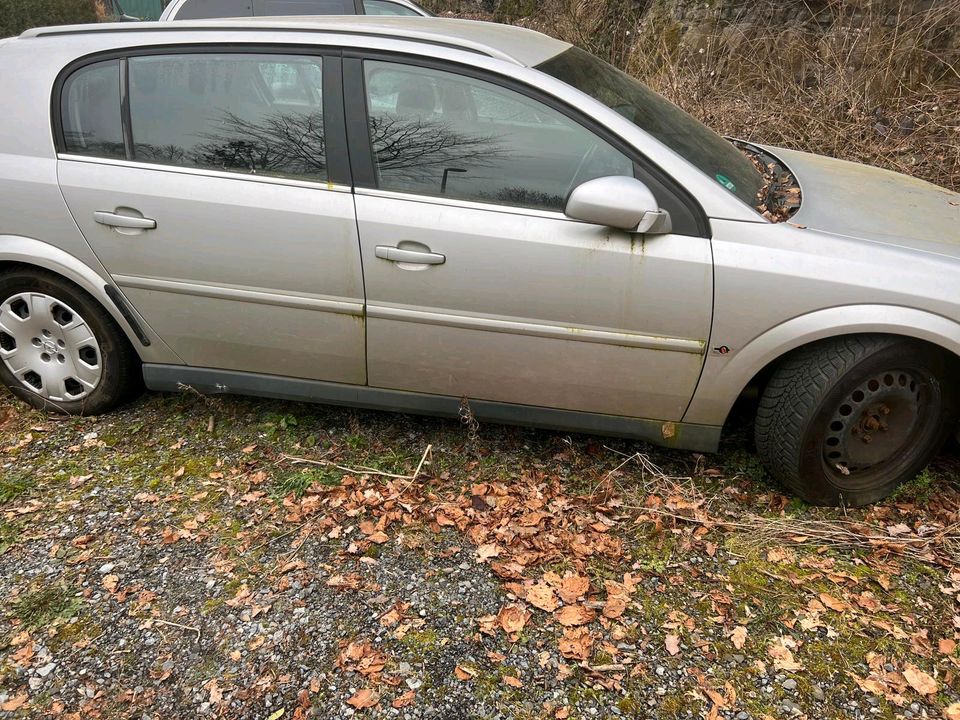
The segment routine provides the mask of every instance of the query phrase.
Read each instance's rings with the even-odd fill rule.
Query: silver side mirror
[[[637,179],[625,176],[608,176],[589,181],[575,188],[571,193],[566,203],[565,214],[570,218],[590,223],[607,226],[636,233],[663,234],[671,232],[672,226],[669,214],[660,208],[654,195],[644,183]]]

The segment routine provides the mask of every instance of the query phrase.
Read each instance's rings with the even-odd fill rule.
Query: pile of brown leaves
[[[796,213],[801,204],[801,189],[791,173],[770,158],[765,162],[762,156],[741,144],[739,148],[754,165],[763,178],[763,184],[756,196],[755,207],[765,218],[775,223],[786,222]]]

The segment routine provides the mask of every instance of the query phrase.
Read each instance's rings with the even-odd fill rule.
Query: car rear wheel
[[[116,323],[89,294],[55,274],[29,268],[18,268],[0,276],[0,379],[18,397],[37,408],[84,415],[100,414],[132,396],[141,385],[139,359]]]
[[[756,423],[756,448],[769,472],[797,495],[812,504],[859,506],[878,501],[921,471],[943,445],[956,421],[956,390],[951,359],[933,347],[895,336],[854,336],[817,343],[791,356],[775,371],[762,396]]]

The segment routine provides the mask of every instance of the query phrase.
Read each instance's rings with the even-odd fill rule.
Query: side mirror
[[[658,202],[647,186],[637,179],[625,176],[610,176],[591,180],[575,188],[571,193],[566,203],[565,214],[570,218],[594,224],[602,225],[636,233],[663,234],[671,232],[672,227],[669,214],[659,208]]]

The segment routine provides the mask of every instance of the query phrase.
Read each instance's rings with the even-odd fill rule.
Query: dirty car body
[[[626,436],[698,451],[716,451],[726,417],[746,387],[775,378],[757,441],[766,462],[797,465],[783,481],[813,501],[870,501],[926,458],[886,472],[882,489],[863,486],[907,443],[936,445],[951,417],[954,393],[946,371],[960,355],[960,195],[894,173],[776,148],[762,148],[798,178],[803,202],[789,223],[770,223],[750,203],[756,181],[717,137],[661,99],[662,113],[641,117],[645,88],[565,43],[522,29],[467,21],[367,18],[266,18],[41,29],[0,44],[0,96],[19,100],[0,128],[0,372],[14,392],[32,402],[78,412],[100,411],[120,397],[119,385],[104,399],[98,395],[131,357],[151,389],[250,394],[457,417],[466,406],[477,419]],[[823,392],[823,402],[851,412],[832,422],[818,405],[790,425],[775,394],[792,381],[784,367],[809,354],[839,352],[855,364]],[[70,297],[20,277],[33,271],[77,289]],[[810,457],[817,454],[818,491],[804,492]],[[71,339],[67,330],[82,319],[93,341]],[[889,372],[863,369],[893,353]],[[939,359],[913,368],[910,351]],[[111,366],[110,347],[130,350]],[[794,460],[772,457],[795,444]],[[64,361],[49,340],[65,342]],[[872,447],[860,448],[866,427]]]

